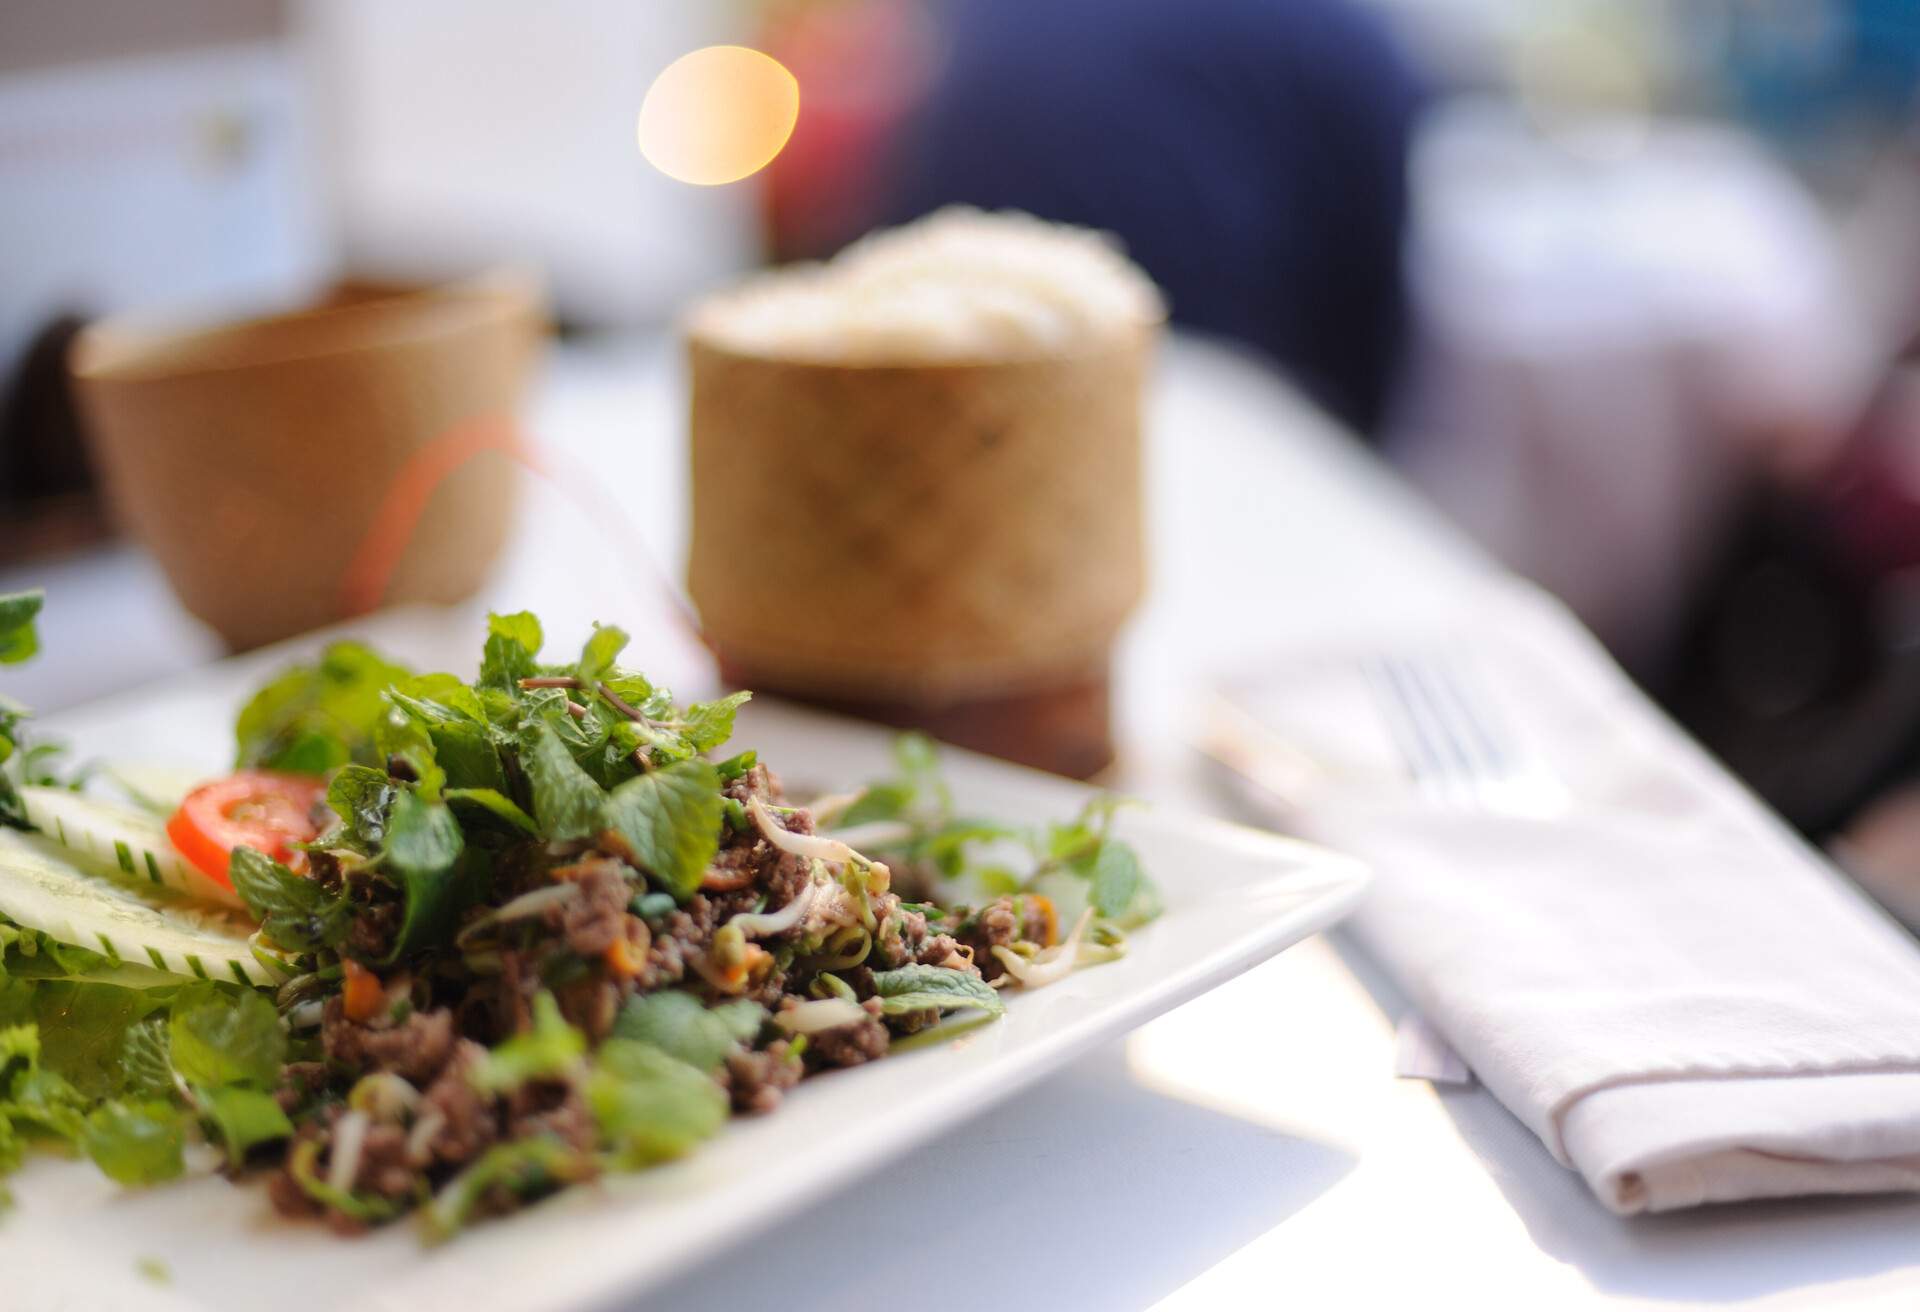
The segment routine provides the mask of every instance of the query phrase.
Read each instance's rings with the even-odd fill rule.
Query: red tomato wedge
[[[210,877],[230,886],[230,853],[237,847],[251,847],[295,868],[305,869],[304,855],[290,845],[315,839],[321,830],[313,815],[326,796],[326,780],[320,776],[249,770],[203,784],[190,793],[167,823],[167,834],[182,856]]]

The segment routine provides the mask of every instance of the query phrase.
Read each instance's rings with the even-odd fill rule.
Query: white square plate
[[[597,1307],[634,1294],[1019,1090],[1097,1042],[1126,1032],[1335,922],[1356,903],[1368,876],[1353,859],[1251,830],[1149,807],[1124,810],[1116,822],[1164,893],[1164,916],[1132,936],[1129,955],[1028,995],[1012,995],[1006,1019],[947,1043],[806,1082],[770,1117],[737,1120],[689,1159],[648,1172],[612,1178],[427,1250],[407,1224],[352,1241],[274,1217],[261,1189],[210,1177],[135,1193],[116,1188],[86,1164],[36,1159],[11,1182],[19,1203],[0,1223],[0,1261],[9,1305],[54,1310],[350,1309],[357,1312]],[[232,714],[260,675],[318,641],[312,638],[44,720],[41,728],[74,744],[82,758],[185,765],[216,772],[230,763]],[[840,788],[889,772],[890,732],[763,701],[742,714],[734,746],[755,748],[785,778]],[[1070,817],[1091,789],[950,748],[942,755],[959,811],[1025,823]],[[357,627],[373,642],[424,667],[465,668],[456,654],[478,646],[465,624],[455,636],[443,614],[422,610],[389,614]],[[165,1283],[140,1274],[147,1259],[165,1264]]]

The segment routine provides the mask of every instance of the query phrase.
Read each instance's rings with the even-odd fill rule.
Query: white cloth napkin
[[[1353,924],[1360,938],[1481,1080],[1616,1212],[1659,1211],[1716,1201],[1814,1193],[1920,1188],[1920,948],[1663,718],[1561,609],[1527,592],[1463,618],[1457,631],[1406,642],[1405,649],[1450,653],[1564,787],[1564,805],[1543,815],[1473,812],[1437,806],[1405,786],[1365,682],[1350,659],[1324,659],[1273,672],[1235,695],[1240,707],[1322,768],[1317,787],[1299,799],[1298,831],[1371,861],[1378,884]]]

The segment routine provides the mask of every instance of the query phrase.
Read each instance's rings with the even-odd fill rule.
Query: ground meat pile
[[[494,895],[468,915],[457,939],[458,955],[380,973],[397,928],[393,909],[369,903],[346,948],[350,974],[370,978],[326,1000],[321,1009],[317,1053],[288,1065],[276,1098],[301,1127],[270,1187],[273,1201],[286,1214],[323,1216],[349,1231],[380,1220],[383,1203],[402,1211],[497,1144],[543,1135],[584,1150],[594,1147],[595,1123],[576,1083],[534,1080],[501,1095],[482,1091],[475,1079],[493,1047],[533,1027],[535,997],[550,992],[563,1018],[597,1044],[619,1031],[623,1009],[643,994],[680,989],[709,1007],[746,1002],[765,1009],[758,1032],[738,1040],[711,1072],[735,1113],[767,1114],[806,1074],[858,1065],[886,1054],[892,1038],[937,1019],[937,1012],[887,1017],[875,992],[875,971],[922,965],[996,977],[989,947],[1033,936],[1036,922],[1011,898],[989,904],[951,933],[886,887],[881,870],[855,893],[819,862],[771,842],[765,830],[736,818],[754,801],[777,808],[779,829],[802,838],[815,834],[810,813],[785,806],[776,778],[756,764],[727,783],[724,796],[740,807],[696,892],[679,902],[652,889],[613,835],[561,845],[527,845],[496,860]],[[802,1003],[835,996],[856,998],[858,1018],[796,1036],[780,1023]],[[359,1212],[341,1210],[311,1186],[315,1176],[358,1200]],[[328,865],[325,873],[338,887],[353,890],[353,874]],[[480,1205],[504,1208],[516,1201],[505,1193]],[[295,1162],[307,1163],[309,1184],[295,1178]]]

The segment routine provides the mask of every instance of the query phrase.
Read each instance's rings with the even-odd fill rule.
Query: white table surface
[[[1750,1205],[1626,1220],[1611,1216],[1489,1094],[1392,1078],[1393,1026],[1402,1004],[1377,967],[1336,934],[1308,942],[691,1273],[638,1305],[650,1309],[858,1309],[951,1303],[933,1291],[953,1281],[994,1312],[1091,1308],[1749,1306],[1771,1308],[1920,1307],[1920,1199],[1878,1198]],[[1387,473],[1260,369],[1210,345],[1176,340],[1160,365],[1149,424],[1154,587],[1122,650],[1117,709],[1125,751],[1116,787],[1204,810],[1227,811],[1184,742],[1195,697],[1210,675],[1374,624],[1382,613],[1440,612],[1499,574]],[[656,341],[570,347],[555,359],[532,412],[536,439],[594,467],[675,577],[684,527],[683,393],[673,355]],[[218,644],[174,605],[154,567],[121,548],[0,576],[0,588],[47,584],[43,661],[5,676],[7,693],[51,711],[215,656]],[[635,630],[634,659],[693,693],[713,678],[698,647],[662,620],[656,568],[617,551],[576,501],[549,486],[531,485],[510,554],[474,606],[447,621],[470,626],[478,607],[536,608],[566,643],[602,617]]]

